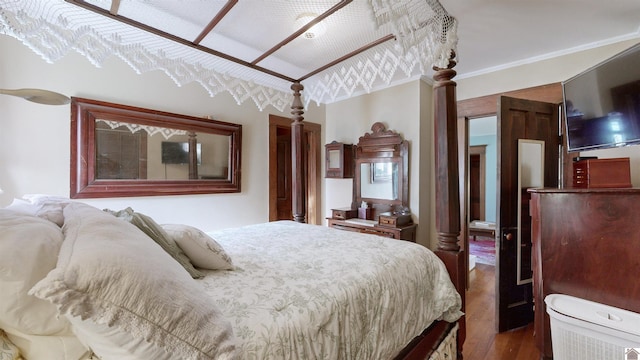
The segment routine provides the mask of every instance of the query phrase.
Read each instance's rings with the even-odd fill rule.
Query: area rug
[[[477,237],[477,241],[476,239],[475,242],[471,236],[469,239],[469,249],[470,254],[476,256],[476,263],[486,264],[495,266],[495,240],[492,238]]]

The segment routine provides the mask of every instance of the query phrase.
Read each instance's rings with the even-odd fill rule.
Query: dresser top
[[[556,188],[534,188],[528,189],[528,192],[533,193],[573,193],[619,193],[640,194],[640,188],[631,188],[562,188],[564,189]]]

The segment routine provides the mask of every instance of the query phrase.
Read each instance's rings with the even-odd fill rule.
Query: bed
[[[15,291],[3,291],[0,322],[8,340],[19,347],[26,359],[84,359],[92,357],[103,359],[388,359],[403,357],[406,346],[426,328],[442,322],[457,330],[455,323],[462,315],[462,302],[443,263],[433,252],[415,243],[288,221],[259,224],[207,233],[183,224],[158,224],[152,219],[129,208],[117,211],[105,211],[80,202],[46,198],[38,204],[22,199],[0,211],[1,287]],[[439,349],[432,349],[454,356],[458,348],[454,336]]]
[[[432,253],[420,245],[304,224],[304,201],[294,202],[295,222],[273,224],[279,237],[287,229],[301,238],[312,233],[330,231],[319,238],[336,238],[336,242],[324,247],[327,257],[311,252],[312,262],[295,258],[306,253],[285,242],[275,258],[263,258],[261,262],[276,265],[276,269],[255,267],[252,274],[278,273],[282,267],[276,260],[294,261],[308,272],[282,272],[270,282],[284,285],[289,278],[299,282],[291,290],[316,277],[324,260],[333,260],[343,266],[310,291],[307,300],[293,290],[267,307],[259,307],[276,292],[264,278],[258,283],[269,288],[251,285],[243,288],[257,293],[224,297],[219,291],[226,289],[233,295],[233,285],[244,282],[235,277],[270,252],[255,250],[268,243],[255,239],[246,246],[255,253],[244,256],[227,237],[240,237],[245,229],[236,234],[210,233],[208,237],[220,240],[238,262],[238,268],[204,271],[205,279],[193,281],[185,267],[192,259],[170,256],[171,251],[149,240],[150,235],[99,209],[64,199],[27,199],[26,207],[35,206],[38,210],[3,209],[1,264],[3,298],[0,306],[1,350],[18,348],[26,359],[164,359],[175,358],[198,359],[280,359],[313,358],[376,359],[380,358],[433,359],[460,357],[464,336],[464,255],[457,244],[459,226],[455,139],[455,105],[450,105],[456,84],[449,80],[456,73],[450,68],[437,71],[435,89],[437,169],[436,193],[438,249]],[[426,281],[447,289],[441,303],[432,303],[422,288],[424,279],[412,279],[406,269],[409,253],[422,253],[438,264],[437,280]],[[374,283],[367,273],[352,270],[373,265],[394,286],[414,283],[414,289],[380,285],[376,297],[361,288],[349,289],[344,284]],[[324,296],[331,309],[322,316],[298,304],[307,302],[313,306]],[[356,298],[345,298],[346,309],[322,291],[351,292]],[[365,303],[368,311],[352,312],[352,303]],[[360,262],[352,263],[342,256],[355,252]],[[282,322],[293,324],[294,330],[273,326]],[[396,304],[386,295],[401,294]],[[253,230],[249,233],[268,233],[267,229]],[[253,319],[269,319],[273,321],[257,323]],[[383,304],[368,302],[373,299],[383,300]],[[243,303],[232,299],[253,299]],[[405,276],[391,279],[391,274]],[[278,249],[274,243],[267,249]],[[192,266],[195,273],[204,272]],[[422,310],[411,310],[411,304]],[[304,183],[294,191],[304,189]]]
[[[273,338],[252,336],[258,330],[243,325],[235,316],[246,310],[229,301],[214,302],[204,293],[218,289],[214,280],[193,280],[173,260],[184,267],[188,261],[170,258],[148,239],[148,234],[118,228],[121,220],[94,208],[76,209],[76,216],[67,217],[60,204],[69,200],[61,199],[32,203],[35,199],[25,199],[39,209],[34,212],[3,209],[1,216],[6,222],[0,232],[4,249],[0,251],[3,280],[0,327],[0,349],[10,351],[19,350],[26,359],[85,359],[89,358],[116,359],[158,359],[179,357],[188,359],[283,358],[328,358],[355,358],[440,359],[461,357],[465,334],[464,303],[464,254],[460,249],[457,238],[460,230],[455,123],[455,83],[450,79],[455,75],[453,59],[449,67],[436,72],[434,85],[436,156],[436,225],[438,245],[435,251],[441,272],[438,278],[451,289],[458,288],[458,297],[448,295],[448,306],[453,306],[453,312],[434,313],[420,320],[414,316],[399,322],[400,330],[389,322],[358,326],[364,317],[355,316],[356,322],[347,321],[348,326],[342,327],[327,319],[318,323],[312,341],[302,328],[283,337],[259,324],[259,330],[285,343],[278,345]],[[93,231],[91,236],[83,236],[84,248],[77,252],[69,239],[69,230],[98,222],[89,219],[92,213],[120,222]],[[365,236],[372,243],[394,244],[367,262],[385,257],[406,256],[394,246],[408,246],[417,252],[427,251],[419,245],[317,227],[355,238]],[[304,183],[293,188],[298,197],[294,202],[294,221],[304,222]],[[406,304],[389,304],[371,306],[386,310],[398,318],[412,313]],[[359,345],[338,345],[328,348],[330,341],[320,340],[320,334]],[[117,247],[113,241],[92,244],[97,236],[123,240]],[[292,295],[290,303],[281,301],[284,310],[301,299]],[[93,302],[97,299],[117,295],[119,301]],[[373,337],[376,333],[393,344],[382,346],[382,342]],[[293,108],[302,110],[298,90]],[[68,289],[69,282],[83,285],[74,292]],[[405,300],[417,300],[404,290],[399,290]],[[294,128],[302,125],[302,116],[294,116]],[[132,243],[139,247],[137,257],[132,257]],[[270,353],[265,344],[276,346],[276,354]],[[133,259],[127,264],[135,266],[126,271],[123,262]],[[254,304],[259,304],[262,298],[254,294]],[[348,267],[342,274],[349,276],[353,267]],[[169,350],[181,356],[166,357]],[[356,329],[364,331],[366,335],[354,335]],[[135,267],[150,263],[151,269]],[[312,226],[290,222],[289,226]],[[335,256],[343,256],[346,251],[336,251]],[[110,274],[116,268],[116,275],[97,279]],[[291,339],[309,341],[294,344]],[[248,342],[261,338],[262,344]],[[179,326],[173,323],[176,317],[181,321]],[[230,257],[243,258],[237,252]],[[222,242],[232,251],[232,244]],[[168,297],[170,302],[157,302]],[[309,229],[297,233],[312,233]],[[294,139],[300,134],[293,130]],[[137,236],[141,241],[130,241]]]

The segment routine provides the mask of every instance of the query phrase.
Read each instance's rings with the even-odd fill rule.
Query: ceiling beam
[[[293,83],[295,79],[280,73],[264,68],[243,60],[210,48],[202,46],[191,41],[173,35],[126,17],[118,15],[114,15],[107,11],[97,6],[90,4],[83,0],[64,0],[67,2],[104,16],[121,22],[148,32],[175,42],[195,49],[247,67],[255,70],[281,79]]]
[[[221,9],[211,21],[203,30],[193,42],[193,43],[198,44],[203,40],[224,17],[238,2],[238,0],[228,0],[224,7]]]
[[[359,54],[378,45],[390,40],[395,40],[395,35],[390,34],[388,35],[368,44],[345,55],[305,75],[297,80],[297,82],[300,82],[339,63]]]
[[[314,19],[298,30],[253,61],[250,63],[255,64],[258,63],[298,37],[312,27],[334,13],[342,8],[352,2],[352,0],[341,0],[341,1],[329,9],[325,12]]]

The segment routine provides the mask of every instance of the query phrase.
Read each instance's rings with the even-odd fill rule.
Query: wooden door
[[[523,189],[518,189],[518,139],[544,140],[544,187],[554,187],[558,186],[559,150],[559,105],[550,103],[513,98],[501,96],[498,103],[498,194],[499,202],[497,224],[498,230],[496,276],[496,325],[498,333],[525,325],[533,321],[533,298],[531,282],[517,281],[518,265],[521,271],[527,271],[529,276],[531,272],[531,256],[521,258],[521,264],[517,263],[518,245],[516,240],[519,223],[523,230],[530,229],[530,217],[528,211],[528,198],[520,199],[523,206],[518,212],[519,198],[523,195]],[[531,254],[530,233],[521,237],[521,254]],[[522,218],[518,222],[518,213],[522,214]]]
[[[292,206],[292,176],[291,133],[291,128],[277,128],[277,177],[276,181],[277,183],[276,193],[277,203],[277,220],[289,220],[293,219]]]
[[[480,156],[472,154],[471,153],[469,163],[469,177],[470,175],[469,184],[469,197],[470,195],[469,204],[469,209],[470,221],[477,220],[481,220],[480,209],[481,204],[480,199]]]
[[[486,175],[486,145],[478,145],[474,146],[469,146],[469,221],[478,220],[485,220],[485,197]]]
[[[291,119],[275,115],[269,115],[269,222],[283,219],[292,220],[291,183],[295,174],[291,174]],[[304,121],[304,141],[307,189],[306,222],[310,224],[321,224],[319,217],[321,203],[315,199],[321,199],[320,193],[321,143],[321,128],[320,124]],[[285,171],[289,176],[284,175]]]

